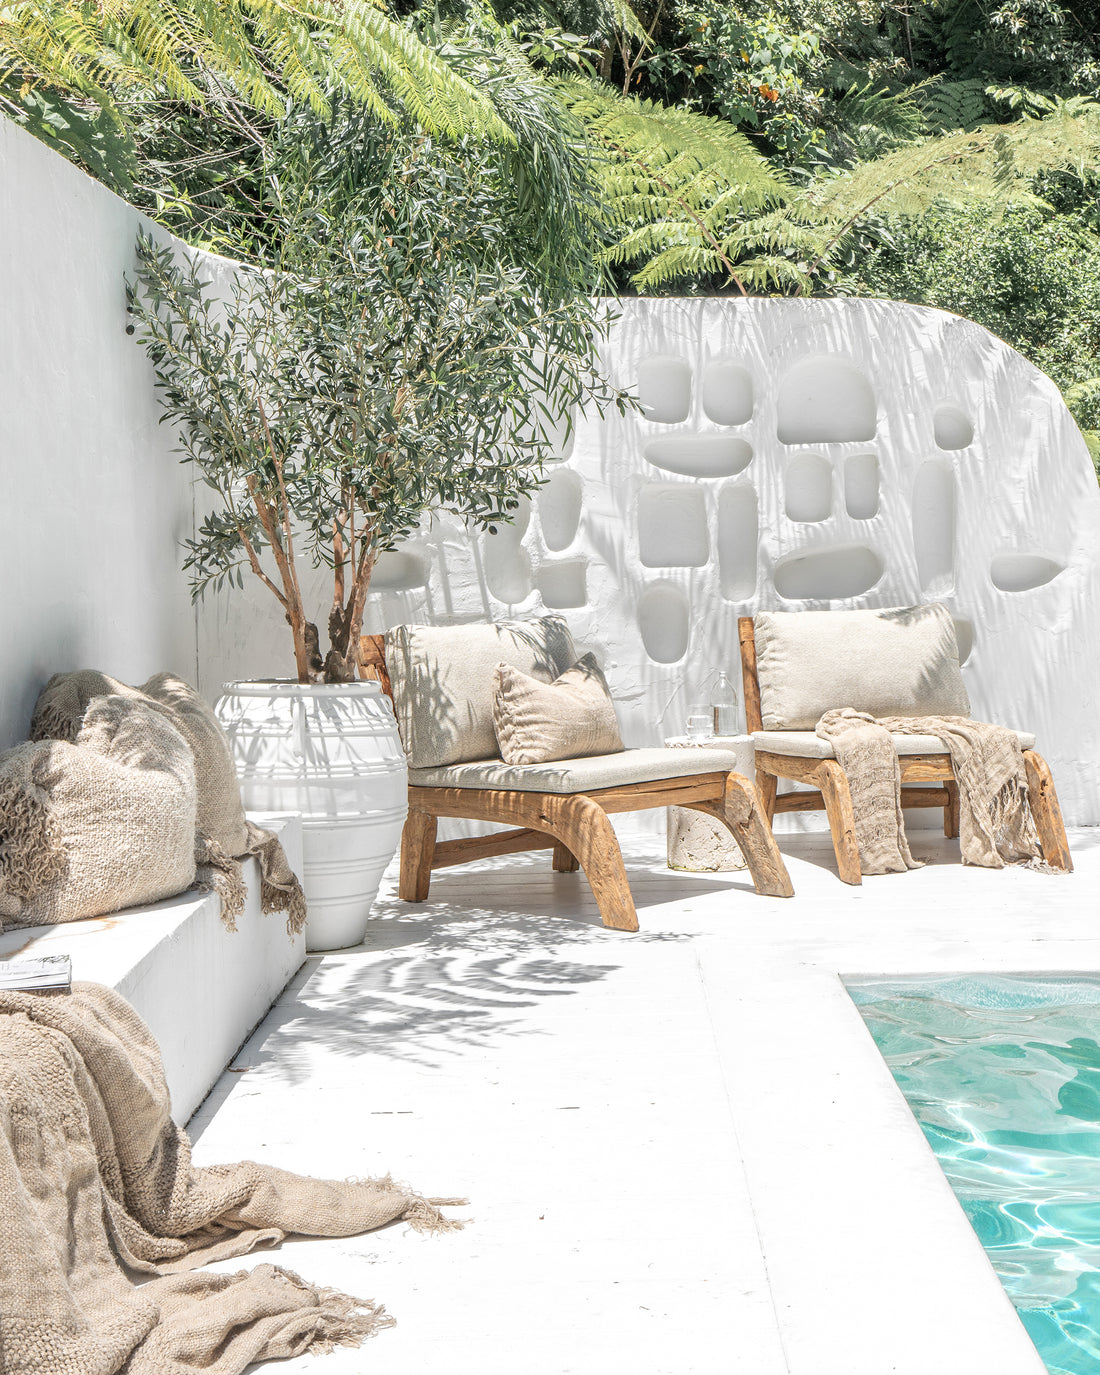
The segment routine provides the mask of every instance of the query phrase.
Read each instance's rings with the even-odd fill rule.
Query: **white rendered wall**
[[[1100,493],[1085,446],[1054,385],[1012,349],[973,323],[933,310],[879,301],[627,300],[608,349],[617,383],[637,387],[650,415],[582,420],[570,453],[511,530],[472,539],[458,521],[440,519],[379,572],[390,585],[370,597],[367,630],[407,621],[451,622],[561,610],[581,647],[599,650],[616,696],[628,745],[648,744],[682,731],[688,702],[706,697],[718,668],[738,670],[736,617],[766,608],[874,607],[943,600],[957,619],[974,715],[1033,730],[1054,771],[1067,822],[1100,823],[1097,647],[1100,643]],[[210,603],[200,615],[200,659],[206,687],[258,669],[289,671],[289,638],[261,588]]]
[[[25,737],[36,695],[51,672],[95,666],[132,683],[169,668],[192,680],[196,674],[194,615],[181,565],[180,543],[191,531],[191,478],[178,462],[154,392],[151,368],[133,338],[126,335],[124,275],[132,270],[140,214],[32,137],[0,117],[0,645],[0,750]]]

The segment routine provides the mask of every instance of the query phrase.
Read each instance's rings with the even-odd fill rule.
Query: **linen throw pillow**
[[[25,743],[0,755],[0,916],[23,925],[55,924],[91,917],[173,896],[190,888],[196,876],[195,839],[197,797],[193,756],[185,739],[164,716],[138,702],[116,695],[95,697],[88,705],[74,743],[57,740]]]
[[[945,606],[936,604],[885,609],[759,613],[753,618],[763,730],[812,730],[826,711],[846,707],[875,716],[970,716],[970,702],[962,679],[953,620]]]
[[[502,759],[510,765],[527,765],[622,752],[623,747],[615,710],[604,675],[590,652],[552,682],[547,684],[508,664],[500,663],[494,673],[493,723]]]

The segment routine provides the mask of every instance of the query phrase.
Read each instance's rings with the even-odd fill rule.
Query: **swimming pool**
[[[1100,977],[1010,975],[851,980],[846,984],[1051,1375],[1096,1375],[1100,1362]]]

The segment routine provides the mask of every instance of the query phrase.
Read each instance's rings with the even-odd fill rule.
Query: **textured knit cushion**
[[[830,759],[836,757],[832,743],[811,731],[761,731],[753,734],[752,739],[755,749],[766,753],[814,759]],[[926,735],[892,735],[891,739],[896,753],[901,756],[947,753],[947,745],[938,737]],[[1032,733],[1015,731],[1021,750],[1033,749],[1037,738]]]
[[[75,741],[83,723],[88,704],[96,697],[111,694],[139,702],[164,715],[186,740],[194,757],[198,802],[198,829],[229,857],[244,854],[250,841],[235,768],[227,737],[214,712],[197,691],[181,679],[169,673],[156,674],[140,687],[131,687],[97,670],[83,670],[53,675],[40,695],[31,721],[31,740],[50,738]]]
[[[549,616],[534,620],[440,627],[410,625],[395,627],[385,635],[385,660],[391,681],[396,719],[410,767],[421,768],[489,758],[498,753],[493,723],[494,677],[498,664],[505,663],[547,684],[573,665],[577,657],[567,626],[561,617]]]
[[[768,730],[812,730],[825,711],[846,706],[876,716],[970,715],[970,704],[961,676],[953,620],[944,605],[932,604],[916,607],[873,610],[781,613],[758,613],[754,622],[763,729]]]
[[[75,743],[53,740],[26,743],[0,756],[0,916],[31,925],[51,924],[95,916],[173,896],[189,888],[195,877],[196,786],[193,758],[186,741],[161,713],[119,695],[94,698],[87,706]]]
[[[448,787],[545,792],[566,794],[585,793],[600,789],[705,774],[737,771],[739,759],[734,752],[720,749],[640,748],[624,750],[608,755],[558,761],[538,765],[512,766],[497,758],[409,771],[410,787]]]
[[[592,654],[587,654],[549,685],[502,662],[496,669],[493,718],[500,755],[507,764],[528,765],[614,753],[623,749],[617,718],[604,675]]]

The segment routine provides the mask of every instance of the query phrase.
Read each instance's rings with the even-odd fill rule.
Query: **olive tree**
[[[279,259],[267,269],[240,266],[228,292],[215,293],[202,277],[202,260],[140,237],[131,306],[153,365],[166,419],[179,427],[185,454],[220,500],[190,542],[186,561],[195,595],[253,572],[280,602],[291,630],[299,681],[347,681],[354,677],[365,603],[376,558],[411,535],[426,512],[444,508],[489,531],[512,518],[523,495],[542,482],[544,465],[578,408],[628,404],[599,371],[598,344],[608,311],[583,290],[553,291],[507,247],[508,225],[476,150],[441,157],[427,137],[386,138],[374,177],[360,177],[353,193],[334,199],[297,186],[291,207],[283,199]],[[315,611],[305,605],[299,574],[303,555],[332,569],[333,595],[327,621],[329,648],[322,656]]]

